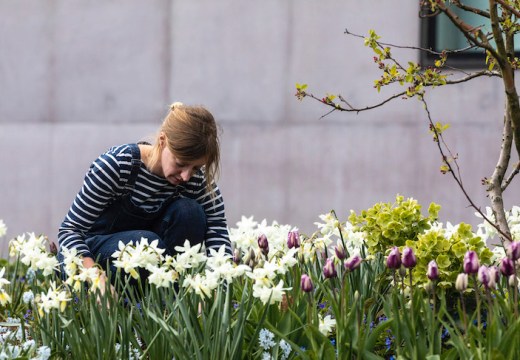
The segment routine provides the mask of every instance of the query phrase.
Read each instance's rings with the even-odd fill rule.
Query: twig
[[[520,162],[518,162],[512,172],[507,179],[506,179],[501,188],[503,193],[506,189],[513,179],[520,171]]]
[[[442,148],[440,140],[436,142],[440,153],[447,167],[449,172],[452,176],[461,190],[471,207],[477,211],[481,215],[483,219],[493,227],[507,240],[512,241],[511,236],[500,229],[500,227],[487,217],[481,210],[473,201],[467,192],[463,185],[460,175],[461,174],[457,175],[449,162],[444,159],[448,159],[447,158]],[[442,134],[439,133],[435,127],[432,120],[431,115],[426,102],[422,96],[420,99],[423,103],[428,119],[433,131],[438,139],[442,139]],[[457,160],[454,161],[458,169]],[[444,143],[444,140],[441,142]]]
[[[516,16],[518,18],[520,18],[520,11],[516,9],[508,4],[503,0],[494,0]]]

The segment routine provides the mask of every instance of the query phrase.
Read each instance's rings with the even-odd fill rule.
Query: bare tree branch
[[[520,11],[517,9],[513,7],[508,4],[503,0],[496,0],[502,7],[506,9],[512,13],[518,18],[520,18]]]
[[[452,0],[453,4],[459,8],[466,11],[471,12],[473,13],[489,19],[490,17],[490,13],[481,9],[469,6],[466,5],[460,2],[460,0]]]
[[[430,127],[438,139],[437,144],[439,151],[445,164],[448,168],[448,171],[452,176],[461,190],[471,207],[477,211],[487,223],[494,227],[501,236],[509,241],[513,241],[512,240],[511,234],[502,230],[497,224],[486,216],[481,210],[473,201],[467,192],[463,185],[462,180],[456,159],[454,162],[457,168],[457,173],[456,173],[445,154],[441,144],[441,138],[444,145],[445,143],[443,139],[442,140],[442,135],[437,130],[434,124],[426,101],[421,96],[420,100],[423,102],[430,126]]]
[[[512,172],[509,176],[505,181],[501,188],[502,188],[502,191],[505,191],[508,186],[516,175],[520,172],[520,162],[518,162]]]

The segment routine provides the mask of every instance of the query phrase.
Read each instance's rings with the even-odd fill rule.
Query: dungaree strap
[[[139,173],[142,162],[141,159],[140,152],[139,148],[137,144],[129,144],[130,147],[132,155],[131,167],[131,171],[127,184],[127,189],[128,187],[127,193],[131,191],[130,190],[134,188],[135,182]]]

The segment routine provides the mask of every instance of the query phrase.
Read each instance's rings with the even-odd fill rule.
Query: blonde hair
[[[183,162],[189,162],[204,158],[206,159],[204,172],[206,183],[206,191],[211,192],[213,183],[218,177],[220,170],[220,147],[218,134],[219,130],[213,116],[208,110],[201,106],[189,106],[176,102],[171,105],[168,113],[164,119],[151,150],[148,161],[148,168],[152,169],[160,160],[162,149],[160,137],[163,132],[165,136],[165,142],[169,149],[176,158]]]

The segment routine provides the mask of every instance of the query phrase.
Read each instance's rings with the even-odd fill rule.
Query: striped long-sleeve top
[[[231,253],[231,248],[225,215],[224,202],[217,185],[213,183],[213,194],[207,191],[203,169],[194,174],[187,183],[176,186],[171,184],[165,179],[150,172],[142,162],[137,178],[133,187],[128,183],[132,166],[132,152],[129,144],[112,147],[93,162],[85,176],[83,184],[59,229],[58,238],[60,248],[76,249],[79,255],[94,257],[85,241],[88,232],[94,223],[106,208],[114,201],[129,191],[133,203],[147,211],[154,211],[159,208],[164,201],[177,193],[182,197],[195,199],[204,209],[207,220],[207,230],[205,238],[205,245],[207,250],[212,249],[218,250],[222,245],[226,246],[227,253]]]

